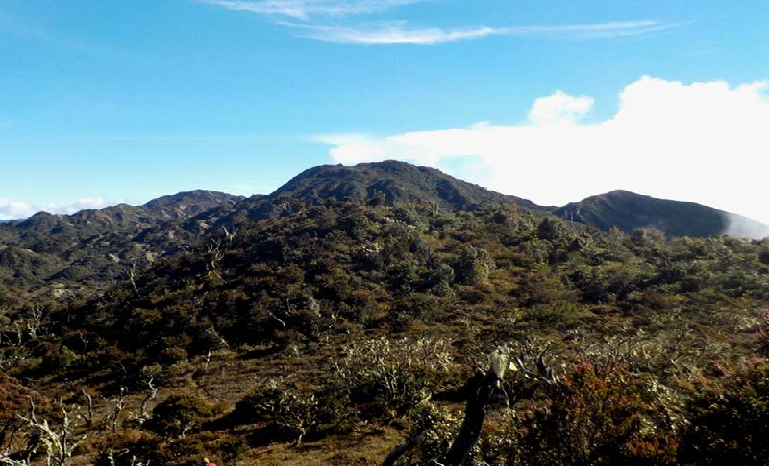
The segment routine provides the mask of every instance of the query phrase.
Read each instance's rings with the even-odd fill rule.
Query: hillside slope
[[[25,220],[0,224],[0,247],[6,249],[6,259],[0,266],[0,283],[20,285],[38,285],[54,280],[105,285],[135,266],[152,262],[156,257],[188,246],[199,238],[205,229],[186,229],[181,226],[185,220],[217,207],[233,205],[243,198],[224,193],[208,191],[189,191],[155,199],[141,206],[122,204],[101,209],[88,209],[69,215],[57,215],[41,212]],[[13,266],[8,265],[9,258],[16,258]],[[46,267],[33,266],[39,263]]]
[[[728,234],[744,237],[761,237],[769,235],[769,226],[753,220],[734,214],[695,203],[659,199],[626,191],[613,191],[608,193],[589,197],[579,202],[571,203],[556,210],[554,214],[564,219],[597,227],[604,230],[615,227],[628,233],[638,230],[657,229],[671,236],[707,237]]]
[[[317,166],[304,171],[268,196],[256,196],[240,202],[232,213],[223,217],[222,224],[232,223],[237,219],[257,220],[291,214],[311,206],[322,205],[330,201],[350,200],[391,206],[403,202],[432,204],[439,209],[449,212],[470,211],[483,207],[503,205],[507,206],[516,205],[523,208],[541,211],[545,210],[528,200],[488,190],[480,186],[457,179],[433,168],[417,166],[396,160],[375,163],[362,163],[354,166],[328,165]]]
[[[649,232],[635,235],[584,228],[558,218],[500,207],[453,213],[422,204],[391,207],[344,201],[306,208],[297,214],[240,223],[237,233],[216,232],[210,240],[156,261],[131,282],[125,279],[98,298],[67,306],[55,303],[6,305],[0,320],[0,361],[4,371],[49,398],[53,410],[36,414],[59,427],[62,403],[72,412],[93,400],[95,422],[73,418],[73,440],[89,434],[74,464],[129,466],[133,460],[164,466],[195,466],[203,455],[237,464],[231,455],[238,450],[242,464],[288,465],[379,465],[395,445],[428,432],[426,442],[411,449],[399,464],[414,466],[439,463],[457,430],[467,400],[495,348],[506,347],[531,374],[513,370],[488,404],[486,425],[471,464],[571,465],[596,463],[589,458],[607,458],[605,464],[709,464],[709,457],[740,455],[739,464],[767,464],[763,437],[740,434],[766,425],[769,367],[743,400],[756,403],[742,411],[726,406],[724,424],[705,417],[718,411],[731,385],[750,386],[740,371],[742,361],[753,361],[769,347],[760,319],[769,304],[769,243],[725,237],[669,238]],[[11,383],[7,414],[1,421],[16,427],[16,413],[29,413],[29,395]],[[0,437],[0,447],[21,454],[37,440],[34,435]],[[36,259],[16,249],[0,256],[0,260],[12,264]],[[104,451],[120,452],[112,463]]]

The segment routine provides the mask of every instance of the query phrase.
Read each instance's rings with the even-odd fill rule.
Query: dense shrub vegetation
[[[34,296],[6,297],[0,306],[0,367],[6,375],[0,376],[0,449],[7,463],[44,458],[43,436],[33,434],[29,398],[36,400],[38,421],[86,439],[71,453],[104,464],[196,465],[205,454],[225,464],[281,463],[271,455],[280,444],[283,464],[380,464],[389,450],[401,441],[417,440],[398,464],[428,464],[445,454],[461,423],[463,405],[494,349],[503,346],[524,366],[538,371],[512,370],[494,394],[484,431],[467,464],[724,464],[766,464],[769,388],[767,311],[769,307],[769,243],[725,237],[671,239],[654,230],[625,234],[616,229],[608,233],[508,207],[448,214],[428,204],[386,205],[333,201],[274,219],[240,223],[235,231],[217,233],[196,247],[159,261],[154,267],[92,299],[49,302]],[[305,449],[314,444],[323,454]]]

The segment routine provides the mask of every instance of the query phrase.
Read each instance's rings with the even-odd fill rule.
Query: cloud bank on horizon
[[[85,209],[98,209],[117,204],[117,202],[110,202],[101,197],[94,197],[92,198],[84,198],[68,205],[62,205],[55,203],[39,204],[35,204],[23,201],[7,199],[0,199],[0,219],[24,219],[42,211],[54,214],[72,214]]]
[[[527,198],[541,205],[561,205],[615,189],[624,189],[661,198],[696,202],[756,219],[769,225],[769,210],[765,202],[766,173],[769,168],[769,80],[733,86],[724,81],[684,83],[646,76],[628,85],[620,92],[618,111],[604,121],[584,122],[594,108],[594,100],[587,96],[573,96],[560,91],[534,101],[527,121],[511,125],[494,125],[484,122],[469,127],[409,132],[384,136],[354,133],[316,136],[316,140],[333,146],[329,152],[334,162],[346,164],[397,159],[436,167],[494,190]],[[464,170],[456,168],[458,159],[463,161]]]
[[[205,3],[237,11],[242,11],[264,16],[283,26],[294,30],[296,36],[326,42],[353,44],[401,44],[430,45],[496,36],[539,37],[552,37],[578,39],[600,39],[644,35],[688,24],[687,22],[671,23],[651,19],[631,21],[614,21],[599,23],[554,25],[539,25],[496,27],[477,25],[455,28],[410,26],[406,20],[395,20],[339,23],[339,19],[380,13],[400,7],[428,2],[428,0],[200,0]]]

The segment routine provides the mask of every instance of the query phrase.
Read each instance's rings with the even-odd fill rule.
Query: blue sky
[[[769,1],[691,1],[365,0],[273,0],[269,1],[181,0],[0,0],[0,218],[24,215],[40,208],[61,211],[122,201],[141,203],[160,195],[198,188],[248,194],[269,192],[305,168],[318,164],[399,158],[434,166],[496,189],[551,205],[618,188],[709,204],[769,221],[769,213],[754,198],[763,194],[758,176],[733,185],[737,172],[724,173],[723,163],[738,163],[756,173],[767,168],[765,134],[769,134],[765,80],[769,77]],[[660,125],[652,139],[670,141],[656,146],[644,143],[643,132],[672,113],[690,122],[677,132]],[[598,151],[587,133],[640,143],[628,148],[617,142]],[[685,138],[700,133],[720,135],[697,146]],[[571,141],[567,148],[543,144],[537,138]],[[733,179],[715,187],[716,176]],[[648,158],[649,170],[635,170]],[[692,174],[685,167],[704,165]]]

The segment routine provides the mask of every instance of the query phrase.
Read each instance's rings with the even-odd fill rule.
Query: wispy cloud
[[[479,25],[455,28],[431,27],[412,27],[405,21],[354,22],[350,24],[330,23],[324,20],[330,17],[341,18],[377,13],[403,6],[427,2],[432,0],[261,0],[257,1],[237,0],[200,0],[206,3],[233,10],[244,11],[269,17],[278,24],[294,30],[297,36],[327,42],[351,44],[405,44],[426,45],[478,39],[491,36],[512,36],[538,38],[595,39],[639,36],[677,27],[689,23],[673,23],[656,20],[620,21],[584,24],[508,26],[494,27]]]
[[[449,30],[437,27],[427,28],[408,28],[405,21],[398,21],[378,24],[350,27],[338,26],[316,26],[296,24],[285,24],[298,30],[298,36],[326,42],[353,44],[408,44],[427,45],[464,40],[476,39],[488,36],[500,35],[500,30],[484,26]]]
[[[631,21],[569,25],[546,25],[503,27],[478,26],[465,28],[447,29],[437,27],[423,28],[409,28],[405,21],[388,22],[349,27],[345,26],[327,26],[292,23],[281,23],[299,30],[299,36],[327,42],[355,44],[405,44],[428,45],[474,39],[492,36],[543,37],[575,39],[591,39],[610,38],[641,35],[672,28],[682,25],[682,23],[665,23],[654,20],[645,20],[641,21]]]
[[[374,13],[394,8],[400,6],[425,2],[426,0],[295,0],[269,0],[253,1],[231,0],[205,0],[206,3],[217,5],[233,10],[246,11],[259,14],[278,16],[284,16],[296,19],[306,20],[315,15],[338,16]]]

